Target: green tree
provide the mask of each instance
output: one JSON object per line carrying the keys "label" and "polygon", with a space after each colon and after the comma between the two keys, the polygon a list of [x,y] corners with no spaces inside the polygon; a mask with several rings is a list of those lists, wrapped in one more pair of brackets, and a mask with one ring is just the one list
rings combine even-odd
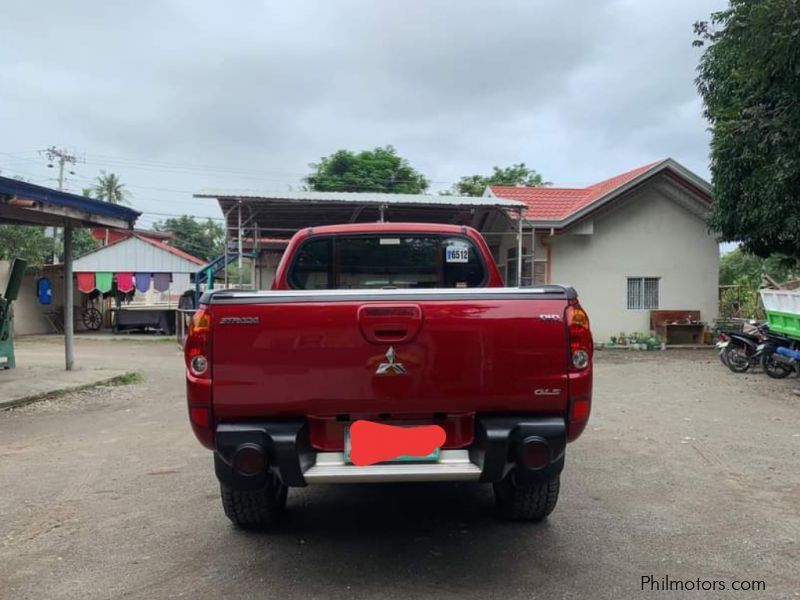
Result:
{"label": "green tree", "polygon": [[536,187],[550,185],[536,170],[528,168],[523,162],[503,168],[493,167],[493,173],[487,176],[475,175],[461,177],[458,182],[453,185],[450,191],[444,193],[443,195],[476,196],[482,196],[489,185],[520,185]]}
{"label": "green tree", "polygon": [[780,255],[773,255],[768,258],[764,258],[745,252],[739,247],[721,256],[719,271],[719,285],[739,285],[756,291],[761,285],[763,276],[767,275],[779,283],[797,277],[800,273],[796,267],[793,259]]}
{"label": "green tree", "polygon": [[[39,267],[52,261],[55,247],[59,260],[63,260],[63,237],[55,239],[48,235],[44,227],[28,225],[0,225],[0,260],[10,260],[16,257],[25,258],[31,267]],[[80,256],[97,247],[97,242],[86,229],[76,228],[73,232],[73,256]]]}
{"label": "green tree", "polygon": [[[125,188],[125,184],[122,183],[117,175],[113,173],[107,173],[101,169],[100,176],[96,177],[94,187],[90,188],[91,192],[88,197],[93,197],[99,200],[103,200],[115,204],[129,204],[130,192]],[[84,190],[84,195],[86,195],[88,190]]]}
{"label": "green tree", "polygon": [[800,260],[800,101],[800,3],[795,0],[731,0],[729,8],[711,15],[710,21],[697,22],[694,27],[698,38],[694,45],[705,48],[698,67],[697,87],[703,99],[712,134],[711,165],[715,200],[709,223],[724,241],[741,241],[745,250],[765,257],[777,252]]}
{"label": "green tree", "polygon": [[224,253],[224,230],[222,226],[210,219],[203,221],[187,215],[182,216],[155,223],[153,227],[156,231],[169,232],[175,236],[169,244],[203,260],[209,261]]}
{"label": "green tree", "polygon": [[321,158],[320,162],[308,165],[315,170],[304,179],[310,189],[316,191],[347,192],[373,192],[419,194],[424,192],[429,186],[429,181],[421,174],[411,167],[407,160],[399,157],[392,145],[356,153],[342,149],[329,156]]}
{"label": "green tree", "polygon": [[786,281],[797,277],[800,273],[793,258],[775,254],[766,259],[747,252],[740,247],[721,256],[719,271],[719,283],[723,286],[736,286],[723,291],[720,300],[721,317],[764,318],[761,310],[758,291],[766,274],[777,282]]}
{"label": "green tree", "polygon": [[29,267],[37,267],[46,263],[53,255],[53,238],[45,236],[45,227],[21,225],[0,225],[0,260],[11,260],[17,257],[25,259],[29,262]]}
{"label": "green tree", "polygon": [[[97,248],[100,243],[91,234],[88,229],[83,228],[73,229],[73,256],[76,257],[81,256]],[[63,254],[62,250],[59,254]]]}

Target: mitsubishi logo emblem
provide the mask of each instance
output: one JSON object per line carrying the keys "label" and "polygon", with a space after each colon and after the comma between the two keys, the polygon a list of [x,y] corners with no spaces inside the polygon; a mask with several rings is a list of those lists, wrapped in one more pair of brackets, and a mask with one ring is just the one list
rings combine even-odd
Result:
{"label": "mitsubishi logo emblem", "polygon": [[385,355],[388,362],[380,363],[375,373],[377,375],[385,376],[396,375],[402,375],[406,374],[406,370],[402,363],[395,362],[396,355],[393,347],[390,347]]}

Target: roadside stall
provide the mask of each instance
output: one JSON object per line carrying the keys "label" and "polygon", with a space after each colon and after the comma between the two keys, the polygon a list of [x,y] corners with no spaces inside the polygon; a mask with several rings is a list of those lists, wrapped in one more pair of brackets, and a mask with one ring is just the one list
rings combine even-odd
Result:
{"label": "roadside stall", "polygon": [[135,232],[130,235],[91,252],[75,260],[75,270],[78,290],[86,296],[88,302],[98,315],[93,328],[109,327],[116,333],[133,330],[144,331],[155,331],[166,334],[175,334],[177,312],[182,294],[192,290],[192,277],[204,261],[167,244],[162,240],[149,237],[145,233]]}

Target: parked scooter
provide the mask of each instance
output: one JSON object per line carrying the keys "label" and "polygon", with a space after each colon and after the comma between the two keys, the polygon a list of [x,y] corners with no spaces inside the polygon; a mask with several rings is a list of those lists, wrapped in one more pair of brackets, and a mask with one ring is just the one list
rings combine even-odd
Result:
{"label": "parked scooter", "polygon": [[749,370],[751,366],[757,365],[762,362],[762,353],[767,346],[768,330],[766,323],[759,323],[752,321],[747,323],[743,332],[721,332],[716,347],[718,349],[721,362],[735,373],[743,373]]}

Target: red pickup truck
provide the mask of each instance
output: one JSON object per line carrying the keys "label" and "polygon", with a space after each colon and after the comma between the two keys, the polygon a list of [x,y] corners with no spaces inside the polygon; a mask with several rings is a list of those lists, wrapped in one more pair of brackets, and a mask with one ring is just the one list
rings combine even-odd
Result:
{"label": "red pickup truck", "polygon": [[[318,483],[394,481],[471,481],[493,483],[499,513],[511,519],[542,520],[556,505],[567,443],[576,439],[587,425],[591,405],[593,344],[588,319],[572,288],[553,285],[506,289],[484,239],[475,230],[457,225],[394,224],[345,225],[304,229],[292,238],[278,268],[272,291],[216,290],[203,295],[184,348],[190,423],[199,441],[212,451],[225,513],[238,526],[262,526],[276,522],[286,504],[287,488]],[[357,452],[386,458],[380,461],[356,460]]]}

